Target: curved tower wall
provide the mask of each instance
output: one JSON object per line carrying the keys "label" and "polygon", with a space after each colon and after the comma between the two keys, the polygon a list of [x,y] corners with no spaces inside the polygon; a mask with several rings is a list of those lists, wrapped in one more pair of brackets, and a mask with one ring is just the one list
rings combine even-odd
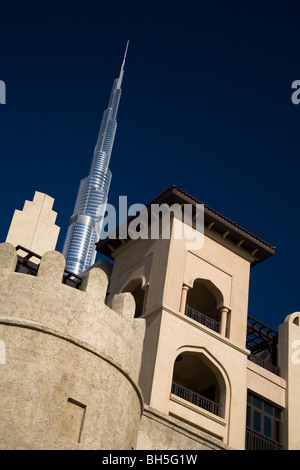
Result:
{"label": "curved tower wall", "polygon": [[134,300],[130,294],[123,294],[112,297],[109,308],[105,303],[107,279],[103,271],[97,268],[91,270],[84,276],[80,290],[61,283],[65,261],[59,252],[47,252],[43,257],[36,277],[15,272],[16,254],[14,247],[7,242],[0,245],[0,295],[2,299],[0,309],[0,368],[1,372],[0,391],[1,398],[0,417],[0,449],[84,449],[128,449],[135,448],[143,407],[141,392],[137,384],[140,367],[145,325],[143,320],[134,318]]}

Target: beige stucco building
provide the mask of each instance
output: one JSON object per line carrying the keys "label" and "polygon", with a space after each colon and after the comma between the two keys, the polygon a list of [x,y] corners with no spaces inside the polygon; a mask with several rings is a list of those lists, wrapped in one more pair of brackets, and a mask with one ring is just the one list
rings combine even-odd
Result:
{"label": "beige stucco building", "polygon": [[[275,248],[210,208],[204,205],[202,243],[195,248],[184,237],[174,238],[185,222],[176,217],[171,218],[171,238],[109,238],[97,244],[97,251],[112,259],[113,263],[98,263],[80,278],[64,275],[64,258],[56,251],[48,251],[26,271],[24,253],[18,254],[15,248],[18,242],[0,244],[0,372],[0,447],[4,449],[130,449],[145,450],[264,449],[300,449],[300,418],[297,400],[300,389],[300,312],[288,315],[276,331],[248,316],[249,279],[251,267],[273,255]],[[149,204],[191,205],[195,217],[198,200],[176,187],[171,187]]]}

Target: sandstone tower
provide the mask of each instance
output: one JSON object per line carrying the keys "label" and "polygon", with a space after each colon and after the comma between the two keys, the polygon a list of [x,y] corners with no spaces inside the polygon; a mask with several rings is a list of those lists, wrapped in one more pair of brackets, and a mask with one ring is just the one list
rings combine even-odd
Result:
{"label": "sandstone tower", "polygon": [[[136,316],[146,320],[146,330],[139,383],[145,400],[145,406],[206,432],[206,435],[233,449],[263,449],[300,448],[300,423],[296,396],[300,390],[300,340],[299,313],[288,316],[277,332],[248,315],[248,303],[250,271],[259,263],[264,262],[276,252],[274,247],[204,204],[204,242],[200,248],[189,248],[184,237],[178,239],[174,236],[175,230],[185,225],[183,219],[172,217],[172,236],[168,239],[141,238],[134,240],[127,238],[106,239],[98,242],[98,251],[112,258],[114,262],[110,283],[110,294],[131,292],[136,301]],[[195,208],[200,201],[176,187],[171,187],[148,204],[148,209],[155,204],[171,206],[175,204],[181,209],[186,204],[193,206],[194,220],[197,215]],[[154,219],[149,216],[149,228]]]}

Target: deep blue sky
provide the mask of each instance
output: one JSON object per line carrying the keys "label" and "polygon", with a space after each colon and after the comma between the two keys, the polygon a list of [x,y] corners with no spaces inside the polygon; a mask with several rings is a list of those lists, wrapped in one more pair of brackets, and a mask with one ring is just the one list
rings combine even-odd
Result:
{"label": "deep blue sky", "polygon": [[172,1],[148,2],[60,1],[2,3],[0,9],[0,79],[5,81],[7,89],[7,105],[0,105],[0,150],[1,162],[0,185],[1,217],[0,240],[4,241],[15,209],[22,209],[25,200],[32,200],[35,190],[47,193],[55,199],[54,210],[58,212],[57,223],[61,228],[57,249],[61,251],[69,218],[72,212],[80,180],[87,175],[103,112],[107,106],[113,79],[118,76],[126,42],[130,40],[118,118],[118,128],[110,166],[113,176],[108,202],[116,205],[119,195],[127,195],[129,204],[138,202],[146,204],[171,185],[175,184],[277,248],[276,255],[251,270],[249,313],[275,328],[291,313],[300,309],[299,295],[300,235],[299,207],[300,106],[291,103],[291,83],[300,78],[300,4],[295,0],[254,0],[250,2],[216,0],[176,2]]}

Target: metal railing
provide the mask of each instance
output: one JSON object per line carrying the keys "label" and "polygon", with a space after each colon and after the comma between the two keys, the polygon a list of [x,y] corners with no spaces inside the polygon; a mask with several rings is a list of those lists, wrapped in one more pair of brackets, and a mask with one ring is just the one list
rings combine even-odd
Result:
{"label": "metal railing", "polygon": [[[42,256],[20,245],[15,247],[17,252],[20,250],[26,253],[26,255],[21,255],[17,253],[17,260],[16,271],[21,273],[28,274],[35,276],[37,276],[39,268],[39,264],[31,261],[32,257],[34,259],[41,260]],[[82,277],[70,271],[65,269],[62,279],[62,283],[78,289],[80,286],[82,281]]]}
{"label": "metal railing", "polygon": [[252,431],[248,429],[246,431],[246,450],[282,450],[282,445],[279,443],[271,440],[263,436],[261,436]]}
{"label": "metal railing", "polygon": [[251,362],[255,363],[265,369],[279,376],[280,374],[280,368],[252,354],[251,353],[248,357],[248,358]]}
{"label": "metal railing", "polygon": [[216,332],[220,333],[220,322],[218,322],[212,319],[206,315],[186,305],[185,315],[203,325],[211,329]]}
{"label": "metal railing", "polygon": [[206,398],[200,394],[192,391],[172,381],[171,393],[187,401],[216,415],[219,415],[219,404],[211,400]]}

